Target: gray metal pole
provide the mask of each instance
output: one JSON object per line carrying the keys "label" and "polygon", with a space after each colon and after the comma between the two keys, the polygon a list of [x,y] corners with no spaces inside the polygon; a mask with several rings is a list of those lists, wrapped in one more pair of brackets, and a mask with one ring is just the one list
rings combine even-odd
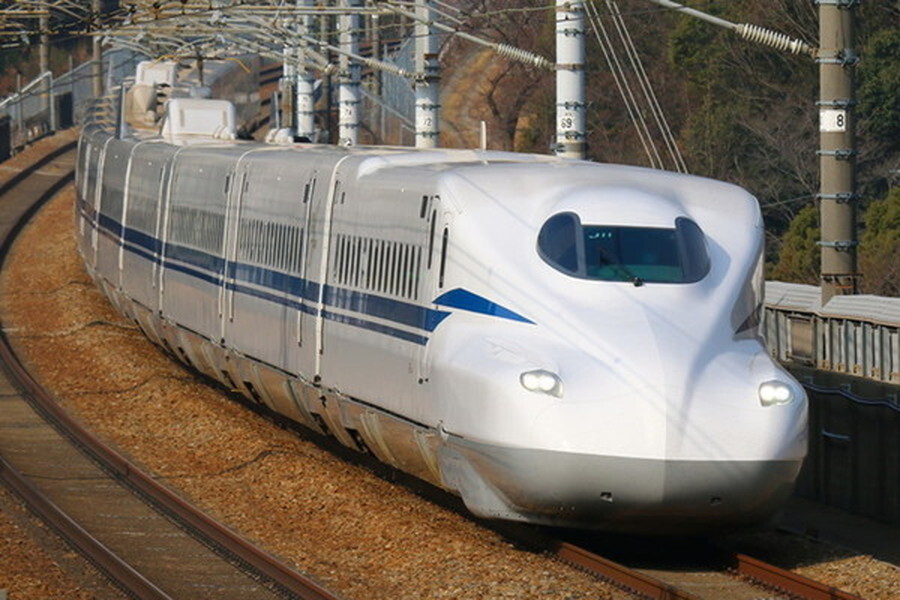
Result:
{"label": "gray metal pole", "polygon": [[41,74],[45,72],[49,71],[49,15],[41,15],[39,19],[40,40],[39,59],[39,68]]}
{"label": "gray metal pole", "polygon": [[[372,57],[376,60],[381,60],[382,56],[381,45],[381,25],[378,13],[371,15],[371,28],[372,34],[371,38],[372,50]],[[376,69],[373,74],[375,81],[374,89],[375,95],[380,97],[382,92],[382,83],[383,79],[381,70]]]}
{"label": "gray metal pole", "polygon": [[[296,98],[295,102],[296,116],[296,136],[312,141],[316,140],[315,122],[314,79],[308,65],[310,61],[308,56],[309,44],[308,37],[301,37],[299,41],[296,71]],[[300,18],[300,26],[303,36],[311,35],[313,16],[303,14]],[[300,0],[298,4],[311,9],[314,5],[316,0]]]}
{"label": "gray metal pole", "polygon": [[[91,68],[92,78],[93,94],[96,98],[102,96],[103,92],[102,61],[102,54],[101,39],[98,34],[98,31],[94,30],[92,41],[92,70]],[[101,0],[92,0],[92,15],[96,22],[100,22]]]}
{"label": "gray metal pole", "polygon": [[581,159],[585,158],[586,140],[584,59],[585,55],[584,6],[583,0],[556,0],[556,13],[557,107],[556,114],[557,118],[555,152],[560,157]]}
{"label": "gray metal pole", "polygon": [[433,18],[430,0],[417,0],[415,10],[417,19],[414,26],[415,44],[415,68],[416,72],[415,93],[415,120],[416,124],[415,143],[416,148],[434,148],[439,146],[439,91],[440,75],[437,48],[437,39],[430,23]]}
{"label": "gray metal pole", "polygon": [[278,116],[278,129],[285,128],[295,131],[295,109],[294,104],[295,100],[296,70],[295,64],[298,52],[296,46],[296,39],[283,47],[282,75],[278,83],[278,92],[279,103],[274,114]]}
{"label": "gray metal pole", "polygon": [[[40,38],[39,59],[39,73],[42,75],[49,72],[49,13],[40,16],[39,21]],[[42,84],[44,97],[46,100],[46,107],[49,118],[49,130],[52,132],[56,130],[56,121],[55,117],[52,76],[45,78]]]}
{"label": "gray metal pole", "polygon": [[820,171],[821,268],[819,273],[823,306],[833,295],[854,294],[858,292],[856,221],[856,206],[857,200],[855,172],[857,150],[855,146],[854,85],[855,66],[859,62],[854,50],[855,9],[858,4],[857,0],[816,0],[819,12],[820,49],[817,60],[820,71]]}
{"label": "gray metal pole", "polygon": [[[339,128],[339,144],[347,146],[356,145],[358,141],[360,92],[360,64],[350,58],[349,54],[358,55],[358,38],[361,22],[359,15],[349,13],[339,16],[340,29],[339,36],[339,42],[342,53],[340,57],[340,72],[338,96]],[[360,7],[359,0],[342,0],[342,6],[350,10]]]}

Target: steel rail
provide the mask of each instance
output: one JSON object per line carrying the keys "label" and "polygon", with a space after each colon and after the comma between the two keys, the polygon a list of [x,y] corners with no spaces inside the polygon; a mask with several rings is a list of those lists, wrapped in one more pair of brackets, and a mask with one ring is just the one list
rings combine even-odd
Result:
{"label": "steel rail", "polygon": [[[718,547],[718,562],[736,577],[746,579],[753,583],[801,600],[863,600],[858,596],[746,555]],[[562,561],[614,583],[626,590],[653,600],[697,600],[697,596],[666,582],[605,558],[579,546],[567,542],[557,541],[550,544],[552,554]]]}
{"label": "steel rail", "polygon": [[627,590],[653,600],[697,600],[697,597],[651,576],[641,573],[582,548],[567,542],[560,542],[554,553],[557,558],[578,568],[588,571],[616,584]]}
{"label": "steel rail", "polygon": [[45,523],[49,525],[98,568],[112,578],[132,596],[140,600],[172,600],[170,596],[157,587],[129,565],[71,518],[45,495],[36,488],[0,455],[0,480],[21,498],[30,509]]}
{"label": "steel rail", "polygon": [[[5,334],[0,330],[0,360],[16,385],[30,404],[67,437],[72,440],[116,478],[152,502],[191,531],[270,581],[293,597],[305,600],[338,600],[337,596],[245,540],[166,488],[76,422],[33,377],[19,359]],[[125,564],[108,549],[65,515],[35,488],[26,482],[4,461],[0,478],[16,490],[39,515],[47,515],[51,525],[76,547],[86,553],[87,558],[102,568],[119,584],[140,600],[159,600],[170,598]],[[14,239],[37,209],[67,185],[73,179],[74,171],[68,171],[26,209],[0,244],[0,266],[8,254]],[[73,150],[73,142],[43,158],[27,169],[24,176],[16,175],[0,187],[0,194],[6,193],[52,159]]]}
{"label": "steel rail", "polygon": [[743,576],[768,586],[774,587],[806,600],[862,600],[860,596],[854,595],[831,586],[828,586],[798,574],[780,568],[743,554],[735,553],[731,559],[732,567],[738,575]]}

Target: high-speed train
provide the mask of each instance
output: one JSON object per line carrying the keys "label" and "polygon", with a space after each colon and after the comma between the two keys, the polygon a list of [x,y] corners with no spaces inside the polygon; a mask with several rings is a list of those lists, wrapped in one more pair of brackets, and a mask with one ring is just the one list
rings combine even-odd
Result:
{"label": "high-speed train", "polygon": [[655,170],[504,152],[256,143],[220,135],[222,127],[179,135],[176,124],[230,113],[220,101],[169,101],[167,120],[176,129],[122,134],[95,121],[84,124],[77,166],[76,233],[87,270],[118,309],[137,324],[151,340],[197,370],[298,422],[459,495],[471,512],[481,517],[629,532],[691,532],[751,526],[766,522],[789,496],[806,452],[806,398],[802,387],[770,358],[758,334],[761,301],[763,225],[757,201],[743,189],[719,181]]}

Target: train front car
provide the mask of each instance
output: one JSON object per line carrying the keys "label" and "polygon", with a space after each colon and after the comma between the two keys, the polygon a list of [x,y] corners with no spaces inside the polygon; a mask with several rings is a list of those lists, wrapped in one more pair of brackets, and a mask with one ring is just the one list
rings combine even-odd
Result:
{"label": "train front car", "polygon": [[444,482],[458,490],[471,511],[482,516],[615,531],[684,533],[745,527],[765,523],[789,497],[806,451],[806,398],[802,387],[770,358],[757,332],[761,301],[763,226],[756,200],[740,188],[712,180],[634,168],[571,162],[457,168],[443,179],[442,199],[457,208],[447,222],[446,267],[436,304],[452,313],[431,337],[430,378],[444,442],[439,461]]}

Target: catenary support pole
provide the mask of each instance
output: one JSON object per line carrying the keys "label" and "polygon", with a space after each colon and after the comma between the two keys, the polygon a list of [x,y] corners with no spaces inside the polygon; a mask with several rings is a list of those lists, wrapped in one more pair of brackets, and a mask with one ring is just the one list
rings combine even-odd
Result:
{"label": "catenary support pole", "polygon": [[584,59],[585,55],[584,5],[582,0],[556,0],[556,79],[557,93],[555,154],[562,157],[584,159],[586,150],[586,140]]}
{"label": "catenary support pole", "polygon": [[347,146],[356,145],[358,141],[359,123],[360,87],[360,64],[350,58],[348,54],[358,55],[358,39],[361,23],[359,15],[349,12],[361,6],[359,0],[342,0],[342,6],[349,11],[339,17],[339,43],[341,50],[338,98],[339,126],[339,144]]}
{"label": "catenary support pole", "polygon": [[39,58],[39,66],[41,75],[49,70],[49,14],[42,14],[39,18],[40,41]]}
{"label": "catenary support pole", "polygon": [[102,41],[99,35],[98,28],[101,17],[101,0],[92,0],[93,35],[92,42],[92,63],[91,68],[92,86],[93,96],[100,97],[103,93],[102,53]]}
{"label": "catenary support pole", "polygon": [[820,44],[817,60],[820,72],[820,97],[819,101],[820,131],[820,185],[821,255],[820,276],[822,305],[835,295],[858,293],[856,222],[857,197],[855,175],[857,150],[855,146],[854,85],[855,68],[858,60],[854,50],[855,11],[859,0],[815,0],[818,5]]}
{"label": "catenary support pole", "polygon": [[439,88],[440,76],[438,60],[437,41],[434,30],[430,23],[433,18],[430,0],[417,0],[415,10],[417,19],[414,26],[415,44],[415,68],[416,72],[415,97],[416,148],[436,148],[439,144]]}
{"label": "catenary support pole", "polygon": [[[372,57],[376,60],[381,60],[382,56],[381,39],[381,26],[380,17],[376,12],[370,16],[371,24],[371,35]],[[383,75],[381,70],[377,69],[373,72],[374,82],[374,92],[376,96],[380,97],[382,93],[382,87]]]}
{"label": "catenary support pole", "polygon": [[[49,13],[41,15],[39,19],[40,42],[39,57],[39,73],[43,75],[49,72],[50,68],[49,63],[50,41],[49,34]],[[56,125],[52,76],[43,79],[42,88],[42,92],[46,102],[46,107],[49,120],[49,131],[56,131]]]}
{"label": "catenary support pole", "polygon": [[295,40],[283,47],[282,75],[278,83],[278,95],[279,105],[275,113],[278,117],[277,129],[287,128],[295,132],[295,113],[294,106],[295,98],[294,87],[296,83],[296,60],[298,52]]}
{"label": "catenary support pole", "polygon": [[[315,118],[314,81],[313,75],[309,67],[310,62],[308,36],[312,35],[313,16],[304,14],[300,19],[300,29],[303,34],[300,39],[297,48],[297,63],[295,71],[296,79],[295,85],[296,95],[295,103],[296,115],[296,135],[301,138],[312,141],[316,141]],[[315,7],[315,0],[298,0],[299,5],[310,8]]]}

